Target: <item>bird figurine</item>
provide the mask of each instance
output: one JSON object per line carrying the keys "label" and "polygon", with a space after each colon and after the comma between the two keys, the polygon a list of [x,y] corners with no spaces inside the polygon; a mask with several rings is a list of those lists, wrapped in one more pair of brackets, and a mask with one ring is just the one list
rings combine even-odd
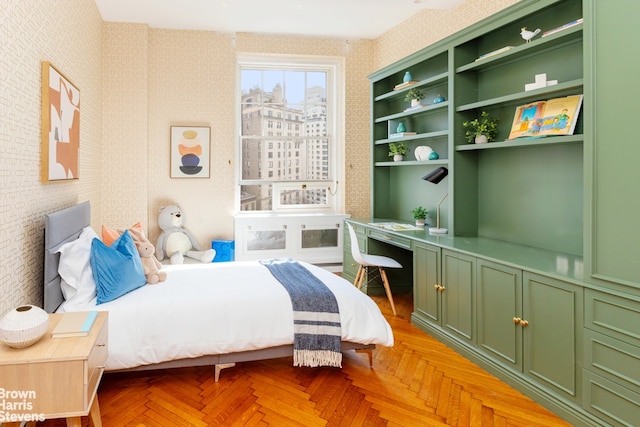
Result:
{"label": "bird figurine", "polygon": [[522,37],[527,43],[531,41],[536,35],[540,33],[541,29],[539,28],[534,31],[530,31],[525,28],[527,27],[522,27],[521,29],[521,33],[520,33]]}

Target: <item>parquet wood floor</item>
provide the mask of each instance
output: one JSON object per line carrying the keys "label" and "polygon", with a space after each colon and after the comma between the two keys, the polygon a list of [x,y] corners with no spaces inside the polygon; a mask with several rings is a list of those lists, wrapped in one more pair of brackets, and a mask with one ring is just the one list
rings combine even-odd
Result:
{"label": "parquet wood floor", "polygon": [[[569,425],[539,405],[410,324],[412,301],[410,295],[395,295],[398,316],[393,316],[386,297],[374,297],[394,330],[395,344],[393,348],[379,348],[374,351],[373,369],[369,368],[366,354],[346,352],[342,368],[293,368],[289,358],[239,364],[235,367],[223,370],[218,383],[214,382],[212,368],[204,367],[129,373],[105,374],[99,389],[100,406],[104,426],[168,426],[496,426],[565,426]],[[64,426],[64,420],[48,420],[38,426]],[[88,425],[88,417],[83,417],[82,426]]]}

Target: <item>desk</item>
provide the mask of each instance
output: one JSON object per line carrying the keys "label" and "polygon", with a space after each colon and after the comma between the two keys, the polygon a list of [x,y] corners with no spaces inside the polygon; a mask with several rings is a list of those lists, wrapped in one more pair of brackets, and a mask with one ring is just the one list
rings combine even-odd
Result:
{"label": "desk", "polygon": [[[360,246],[363,251],[367,250],[369,243],[373,240],[404,249],[413,251],[416,244],[422,243],[495,262],[545,275],[562,280],[583,284],[583,258],[579,256],[481,237],[456,237],[445,234],[430,234],[427,227],[419,230],[405,231],[399,231],[387,230],[374,224],[393,222],[408,224],[406,221],[376,218],[355,218],[345,220],[351,223],[356,231],[365,241],[360,241]],[[346,237],[345,241],[345,268],[349,277],[352,258],[346,254],[347,250],[351,248]],[[393,250],[387,254],[393,257]]]}
{"label": "desk", "polygon": [[[413,290],[414,310],[410,318],[413,324],[507,381],[521,383],[523,393],[531,392],[531,384],[535,384],[536,393],[558,394],[572,403],[581,392],[584,289],[581,257],[480,237],[459,237],[431,234],[426,230],[398,231],[381,228],[377,223],[394,221],[387,219],[365,218],[347,220],[356,230],[368,253],[383,251],[385,255],[411,257],[405,267]],[[396,292],[396,283],[390,278],[391,292]],[[344,265],[348,278],[350,265]]]}

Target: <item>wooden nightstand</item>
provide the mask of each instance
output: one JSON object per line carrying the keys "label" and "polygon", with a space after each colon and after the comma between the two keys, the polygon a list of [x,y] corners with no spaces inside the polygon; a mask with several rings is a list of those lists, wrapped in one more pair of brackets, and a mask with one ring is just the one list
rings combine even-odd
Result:
{"label": "wooden nightstand", "polygon": [[37,418],[30,421],[37,421],[39,417],[50,418],[67,418],[67,426],[81,426],[81,416],[90,415],[93,426],[102,426],[97,393],[97,389],[102,376],[107,355],[107,341],[108,331],[107,322],[108,312],[99,312],[89,336],[51,339],[51,332],[64,314],[51,314],[48,332],[42,339],[31,347],[16,350],[0,343],[0,414],[5,420],[3,426],[20,425],[20,419],[11,420],[7,418],[8,413],[20,416],[28,414]]}

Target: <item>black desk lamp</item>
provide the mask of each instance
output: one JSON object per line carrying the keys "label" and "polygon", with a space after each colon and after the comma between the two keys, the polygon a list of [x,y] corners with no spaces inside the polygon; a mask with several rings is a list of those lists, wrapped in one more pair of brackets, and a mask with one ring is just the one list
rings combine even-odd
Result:
{"label": "black desk lamp", "polygon": [[[448,169],[444,167],[440,167],[421,178],[424,180],[436,184],[440,183],[448,174]],[[437,212],[436,227],[430,227],[429,230],[430,233],[441,234],[446,234],[449,230],[440,227],[440,207],[443,202],[448,195],[448,191],[437,205]]]}

